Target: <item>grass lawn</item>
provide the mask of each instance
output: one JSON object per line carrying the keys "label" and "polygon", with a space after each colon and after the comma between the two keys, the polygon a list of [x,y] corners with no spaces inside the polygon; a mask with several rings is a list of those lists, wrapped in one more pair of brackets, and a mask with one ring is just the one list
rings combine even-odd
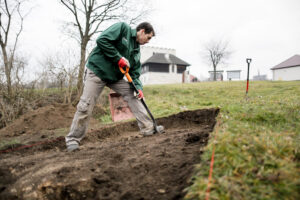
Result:
{"label": "grass lawn", "polygon": [[205,199],[209,173],[209,169],[213,146],[215,145],[215,159],[211,186],[210,199],[300,199],[300,151],[300,81],[286,82],[258,82],[250,82],[248,97],[245,97],[246,82],[211,82],[184,84],[145,86],[144,91],[147,103],[156,118],[187,110],[216,107],[221,109],[218,119],[218,123],[201,158],[201,163],[196,168],[192,186],[187,189],[186,199]]}

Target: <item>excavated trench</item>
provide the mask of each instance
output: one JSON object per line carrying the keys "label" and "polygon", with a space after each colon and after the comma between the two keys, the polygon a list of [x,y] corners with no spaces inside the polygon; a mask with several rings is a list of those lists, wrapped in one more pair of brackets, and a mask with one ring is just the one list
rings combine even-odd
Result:
{"label": "excavated trench", "polygon": [[158,124],[165,125],[166,133],[142,138],[139,134],[136,122],[130,122],[114,124],[89,132],[82,142],[79,152],[66,152],[63,138],[59,138],[50,142],[13,151],[1,152],[0,157],[0,199],[74,199],[102,199],[138,200],[181,199],[185,196],[184,189],[190,184],[189,180],[193,174],[194,164],[199,163],[203,147],[208,143],[209,133],[213,131],[219,109],[203,109],[205,110],[186,111],[167,117],[158,119]]}

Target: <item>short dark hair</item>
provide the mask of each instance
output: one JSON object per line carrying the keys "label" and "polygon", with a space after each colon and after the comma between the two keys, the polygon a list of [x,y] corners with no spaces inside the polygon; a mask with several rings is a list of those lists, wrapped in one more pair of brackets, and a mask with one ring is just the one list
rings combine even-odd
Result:
{"label": "short dark hair", "polygon": [[155,36],[155,32],[152,25],[150,23],[146,22],[143,22],[139,24],[136,29],[137,31],[137,32],[142,29],[144,29],[146,34],[150,34],[152,31],[153,35],[154,36]]}

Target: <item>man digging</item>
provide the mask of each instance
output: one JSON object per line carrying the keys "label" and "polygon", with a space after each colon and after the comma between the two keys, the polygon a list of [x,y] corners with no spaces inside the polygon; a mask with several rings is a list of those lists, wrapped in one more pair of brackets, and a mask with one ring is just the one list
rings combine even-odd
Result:
{"label": "man digging", "polygon": [[[141,73],[140,54],[140,46],[148,43],[155,34],[154,30],[151,24],[144,22],[139,24],[136,29],[132,29],[127,23],[117,23],[108,28],[100,35],[96,41],[97,45],[93,50],[87,62],[87,68],[85,72],[85,82],[83,92],[79,102],[77,106],[77,110],[74,116],[70,131],[65,138],[68,151],[73,151],[79,148],[79,144],[85,135],[92,112],[98,98],[105,86],[107,86],[121,95],[128,104],[132,112],[135,116],[142,135],[147,136],[153,135],[156,131],[161,132],[164,130],[164,126],[157,126],[156,130],[152,121],[148,116],[145,108],[141,102],[140,99],[144,98],[141,81],[139,79]],[[130,84],[123,79],[124,75],[119,68],[125,69],[130,66],[129,73],[139,93],[135,97],[134,91]]]}

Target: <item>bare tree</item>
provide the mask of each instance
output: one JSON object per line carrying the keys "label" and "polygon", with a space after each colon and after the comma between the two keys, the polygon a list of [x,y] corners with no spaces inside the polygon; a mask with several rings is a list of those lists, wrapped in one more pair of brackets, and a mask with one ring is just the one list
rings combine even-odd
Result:
{"label": "bare tree", "polygon": [[0,43],[3,61],[5,77],[6,79],[7,95],[9,99],[12,97],[12,71],[14,67],[14,62],[16,54],[17,46],[19,38],[23,29],[23,22],[25,17],[29,12],[25,14],[22,13],[21,8],[26,1],[27,0],[0,0]]}
{"label": "bare tree", "polygon": [[[87,46],[93,35],[101,32],[100,25],[107,21],[125,19],[129,21],[129,23],[134,23],[148,12],[144,9],[138,13],[132,14],[129,4],[130,4],[130,0],[108,0],[104,1],[96,0],[59,0],[71,13],[73,17],[74,17],[72,21],[67,23],[68,30],[70,35],[78,41],[80,45],[80,58],[79,71],[77,81],[77,88],[80,95],[83,85],[83,75],[86,59]],[[76,29],[75,33],[73,28]],[[127,16],[130,15],[130,17]]]}
{"label": "bare tree", "polygon": [[32,97],[27,95],[28,91],[24,90],[24,85],[22,81],[24,72],[24,69],[27,64],[27,60],[21,56],[17,49],[20,36],[23,30],[23,23],[26,16],[30,13],[31,9],[30,8],[26,14],[23,9],[26,4],[27,0],[0,0],[0,45],[1,49],[0,60],[0,128],[5,126],[9,123],[15,119],[20,115],[27,109],[28,105],[28,101],[26,101]]}
{"label": "bare tree", "polygon": [[4,127],[6,125],[14,120],[26,110],[28,102],[27,101],[27,94],[25,94],[29,91],[24,90],[24,85],[23,81],[24,69],[27,64],[27,62],[26,58],[19,56],[15,56],[13,65],[14,65],[13,69],[11,71],[11,79],[14,80],[13,87],[13,96],[9,97],[5,88],[7,84],[1,78],[0,81],[0,128]]}
{"label": "bare tree", "polygon": [[54,85],[59,86],[60,90],[62,91],[66,88],[64,92],[64,103],[72,103],[71,101],[71,97],[73,92],[72,88],[74,85],[78,70],[78,59],[75,59],[78,57],[74,51],[70,49],[65,49],[62,51],[57,52],[54,56],[52,55],[46,55],[45,60],[40,62],[44,67],[45,71],[43,74],[46,77],[50,78]]}
{"label": "bare tree", "polygon": [[213,80],[216,81],[216,76],[217,66],[220,64],[225,64],[225,63],[230,57],[232,53],[229,49],[228,44],[229,46],[229,42],[223,42],[222,40],[216,41],[212,40],[204,46],[203,57],[203,58],[207,63],[213,67],[214,75]]}

